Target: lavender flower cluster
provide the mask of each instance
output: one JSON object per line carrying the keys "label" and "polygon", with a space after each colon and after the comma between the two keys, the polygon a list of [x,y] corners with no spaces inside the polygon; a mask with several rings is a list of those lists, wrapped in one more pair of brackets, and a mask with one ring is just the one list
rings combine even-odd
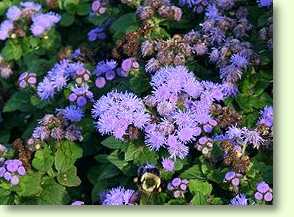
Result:
{"label": "lavender flower cluster", "polygon": [[33,131],[32,136],[27,142],[28,146],[33,150],[38,149],[41,147],[43,141],[53,140],[57,140],[59,141],[63,139],[67,139],[71,141],[82,141],[83,139],[81,128],[70,121],[79,121],[83,116],[83,112],[79,108],[72,106],[68,107],[64,109],[57,109],[57,115],[47,114],[40,120],[37,127]]}
{"label": "lavender flower cluster", "polygon": [[103,15],[107,10],[108,2],[109,4],[108,0],[95,0],[92,2],[91,9],[93,13],[94,14],[100,16],[98,15]]}
{"label": "lavender flower cluster", "polygon": [[138,70],[139,66],[139,65],[135,58],[130,57],[122,61],[121,66],[122,67],[118,67],[118,65],[117,61],[113,60],[107,60],[101,61],[97,63],[96,68],[94,72],[96,76],[96,79],[95,84],[97,88],[102,88],[106,85],[107,81],[115,80],[116,76],[123,77],[127,77],[130,72]]}
{"label": "lavender flower cluster", "polygon": [[145,21],[152,18],[155,14],[157,14],[161,17],[166,18],[171,20],[180,21],[182,16],[182,11],[179,7],[172,5],[171,4],[169,0],[157,1],[159,0],[144,0],[143,4],[137,8],[137,13],[139,18],[143,21]]}
{"label": "lavender flower cluster", "polygon": [[115,91],[110,91],[106,96],[102,96],[94,105],[92,111],[92,115],[94,119],[97,119],[96,124],[97,130],[102,134],[111,134],[118,139],[123,139],[123,137],[128,135],[128,127],[133,126],[137,128],[142,129],[147,122],[149,121],[150,117],[146,112],[145,105],[144,107],[143,101],[133,94],[131,93],[123,93]]}
{"label": "lavender flower cluster", "polygon": [[6,62],[2,56],[0,54],[0,77],[6,79],[8,79],[13,73],[13,71],[10,64]]}
{"label": "lavender flower cluster", "polygon": [[10,159],[8,160],[0,159],[0,178],[2,178],[4,179],[12,185],[18,185],[20,176],[22,176],[26,175],[26,170],[23,165],[22,161],[21,161],[17,159]]}
{"label": "lavender flower cluster", "polygon": [[65,59],[55,64],[53,67],[47,74],[42,81],[38,84],[37,89],[37,93],[42,100],[48,100],[54,97],[56,93],[60,91],[67,86],[70,80],[71,79],[75,81],[74,87],[71,88],[74,93],[75,91],[79,93],[78,95],[82,95],[88,93],[89,97],[87,98],[91,98],[91,94],[87,92],[87,83],[89,80],[91,75],[81,62],[75,62]]}
{"label": "lavender flower cluster", "polygon": [[263,181],[263,182],[258,183],[256,187],[255,199],[260,201],[263,200],[268,202],[272,201],[273,197],[272,193],[272,189],[270,187],[267,183]]}
{"label": "lavender flower cluster", "polygon": [[7,19],[3,21],[0,25],[0,40],[5,40],[9,38],[24,37],[26,33],[21,23],[23,21],[30,25],[30,29],[32,34],[37,37],[42,37],[53,27],[59,22],[61,18],[60,15],[56,14],[52,12],[45,12],[47,13],[42,12],[42,6],[34,2],[28,1],[26,2],[21,2],[19,6],[14,5],[9,8],[6,13],[6,17]]}
{"label": "lavender flower cluster", "polygon": [[35,86],[37,82],[37,78],[36,73],[26,72],[25,72],[21,74],[20,75],[18,79],[18,86],[22,89],[26,88],[27,87],[35,87]]}
{"label": "lavender flower cluster", "polygon": [[234,187],[235,189],[239,187],[238,186],[240,185],[240,179],[242,178],[242,174],[234,172],[235,171],[228,171],[225,175],[224,181],[228,183]]}
{"label": "lavender flower cluster", "polygon": [[167,189],[172,192],[173,196],[176,198],[184,198],[184,194],[186,193],[188,184],[189,182],[185,179],[175,178],[169,183],[168,184]]}
{"label": "lavender flower cluster", "polygon": [[112,188],[112,189],[106,192],[102,193],[100,197],[102,202],[102,205],[107,205],[105,206],[114,205],[118,206],[125,205],[133,205],[132,198],[135,194],[135,191],[130,189],[126,189],[123,187],[115,187],[117,188]]}
{"label": "lavender flower cluster", "polygon": [[185,158],[189,151],[188,147],[186,146],[189,142],[198,140],[201,134],[206,134],[212,132],[213,128],[217,124],[210,113],[210,109],[213,103],[218,101],[222,101],[225,97],[222,91],[222,86],[211,82],[201,81],[196,80],[196,79],[192,73],[188,72],[187,68],[183,66],[179,66],[175,67],[168,67],[160,69],[152,78],[151,85],[153,88],[153,93],[145,98],[145,104],[151,108],[156,108],[158,115],[154,114],[152,119],[159,121],[149,123],[145,128],[146,136],[145,142],[147,146],[156,151],[162,147],[167,149],[171,157]]}

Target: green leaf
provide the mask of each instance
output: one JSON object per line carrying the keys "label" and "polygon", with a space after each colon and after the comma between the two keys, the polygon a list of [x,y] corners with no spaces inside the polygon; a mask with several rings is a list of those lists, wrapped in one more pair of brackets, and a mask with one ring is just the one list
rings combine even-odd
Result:
{"label": "green leaf", "polygon": [[133,76],[129,79],[130,89],[131,87],[132,92],[136,93],[137,95],[141,95],[145,92],[148,91],[149,87],[149,79],[147,75],[143,71],[139,71]]}
{"label": "green leaf", "polygon": [[86,3],[82,4],[79,4],[78,8],[77,9],[77,14],[81,16],[84,16],[89,14],[90,10],[90,4]]}
{"label": "green leaf", "polygon": [[51,150],[47,147],[45,146],[43,149],[39,150],[35,153],[35,156],[32,162],[32,166],[36,169],[43,172],[47,172],[52,166],[54,162],[54,157]]}
{"label": "green leaf", "polygon": [[172,199],[168,201],[169,202],[165,204],[169,205],[185,205],[188,203],[183,199]]}
{"label": "green leaf", "polygon": [[31,108],[30,105],[30,99],[27,93],[23,91],[17,91],[19,92],[15,92],[6,103],[3,109],[3,112],[10,112],[17,111],[17,110],[25,112],[29,110]]}
{"label": "green leaf", "polygon": [[112,137],[109,137],[102,141],[101,144],[106,147],[112,149],[122,149],[127,147],[127,144],[111,136]]}
{"label": "green leaf", "polygon": [[193,166],[186,170],[182,173],[180,175],[181,178],[186,179],[205,179],[205,178],[201,170],[201,168],[199,164],[197,164]]}
{"label": "green leaf", "polygon": [[134,163],[138,165],[141,165],[146,163],[155,164],[156,164],[159,157],[154,151],[152,151],[146,147],[145,146],[143,147],[139,147],[139,149],[137,153],[135,154],[134,159]]}
{"label": "green leaf", "polygon": [[117,150],[113,152],[107,157],[108,160],[119,169],[122,171],[123,171],[123,170],[128,164],[127,162],[119,158],[119,154]]}
{"label": "green leaf", "polygon": [[112,164],[105,164],[101,165],[96,165],[90,168],[90,169],[88,172],[87,176],[89,180],[92,184],[94,184],[98,181],[109,179],[114,177],[121,173],[120,172],[117,167]]}
{"label": "green leaf", "polygon": [[8,205],[13,204],[13,197],[10,190],[8,189],[3,189],[0,185],[0,205]]}
{"label": "green leaf", "polygon": [[26,197],[33,196],[38,194],[42,191],[41,182],[41,174],[39,173],[30,173],[20,178],[19,189],[17,192],[20,196]]}
{"label": "green leaf", "polygon": [[113,22],[110,28],[110,29],[114,34],[114,38],[118,39],[120,37],[127,32],[132,31],[133,31],[139,27],[139,24],[137,20],[136,19],[136,14],[134,13],[127,13],[118,18],[117,20]]}
{"label": "green leaf", "polygon": [[19,60],[21,58],[22,54],[22,49],[20,45],[16,42],[12,40],[8,40],[5,45],[5,46],[2,50],[2,56],[3,56],[5,60],[9,61],[14,60]]}
{"label": "green leaf", "polygon": [[81,184],[81,180],[80,179],[77,175],[77,168],[74,166],[65,171],[60,173],[57,177],[58,182],[62,185],[65,186],[69,187],[78,186]]}
{"label": "green leaf", "polygon": [[192,205],[206,205],[207,203],[207,197],[200,192],[195,192],[193,199],[192,197],[192,202],[191,200]]}
{"label": "green leaf", "polygon": [[66,140],[61,142],[60,141],[58,149],[55,155],[55,165],[56,169],[60,172],[64,172],[71,168],[74,164],[76,160],[82,157],[82,152],[83,154],[82,148],[76,144],[72,142]]}
{"label": "green leaf", "polygon": [[131,143],[131,145],[130,143],[125,153],[125,159],[126,161],[130,161],[134,160],[135,156],[139,151],[137,146],[135,144]]}
{"label": "green leaf", "polygon": [[134,163],[140,165],[146,163],[151,163],[156,164],[158,157],[158,155],[154,152],[148,149],[147,147],[143,146],[139,146],[135,144],[129,144],[127,151],[125,153],[125,160],[128,161],[134,161]]}
{"label": "green leaf", "polygon": [[65,187],[64,187],[57,183],[56,182],[53,178],[48,178],[42,185],[43,190],[38,198],[38,204],[43,205],[61,205],[65,204],[69,202],[69,198],[67,193]]}
{"label": "green leaf", "polygon": [[194,179],[195,180],[190,180],[189,183],[189,188],[190,192],[194,195],[198,192],[199,192],[204,195],[208,195],[211,194],[212,190],[212,185],[205,181],[202,181]]}
{"label": "green leaf", "polygon": [[60,25],[66,27],[67,27],[73,24],[75,19],[76,18],[72,15],[68,13],[64,13],[62,16],[62,18],[60,22]]}

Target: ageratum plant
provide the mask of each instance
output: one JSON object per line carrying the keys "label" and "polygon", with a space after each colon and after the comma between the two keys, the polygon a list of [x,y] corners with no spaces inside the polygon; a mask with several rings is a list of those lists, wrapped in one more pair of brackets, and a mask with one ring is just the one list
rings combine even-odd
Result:
{"label": "ageratum plant", "polygon": [[46,0],[5,0],[0,3],[0,205],[106,205],[225,205],[234,206],[273,205],[273,59],[273,17],[272,0]]}

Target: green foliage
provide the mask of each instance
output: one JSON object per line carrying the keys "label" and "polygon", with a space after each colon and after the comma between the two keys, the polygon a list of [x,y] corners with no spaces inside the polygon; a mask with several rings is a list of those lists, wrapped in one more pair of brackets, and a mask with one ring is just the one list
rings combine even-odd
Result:
{"label": "green foliage", "polygon": [[[21,158],[26,165],[26,176],[20,176],[19,185],[13,186],[0,176],[0,204],[20,204],[59,205],[70,204],[75,200],[83,200],[87,204],[100,204],[100,194],[118,185],[140,192],[139,205],[226,205],[236,193],[224,180],[225,173],[233,169],[232,165],[224,164],[223,157],[226,153],[219,142],[214,142],[211,154],[205,157],[194,147],[201,135],[211,137],[224,134],[228,128],[218,126],[210,133],[203,133],[188,144],[190,154],[184,159],[174,159],[175,170],[166,172],[161,163],[163,158],[168,158],[170,154],[162,148],[157,151],[150,150],[144,143],[144,129],[139,130],[138,139],[131,140],[127,136],[121,141],[112,136],[107,137],[96,131],[91,111],[94,102],[90,102],[82,109],[85,117],[75,124],[82,129],[83,141],[71,142],[67,140],[46,139],[45,141],[39,141],[37,146],[27,144],[40,120],[46,114],[56,114],[56,110],[72,104],[67,98],[76,84],[68,79],[69,85],[58,93],[54,99],[41,100],[37,93],[37,87],[21,89],[17,85],[20,72],[36,72],[38,83],[42,81],[54,64],[65,58],[69,58],[74,50],[79,49],[83,54],[74,60],[83,63],[93,76],[97,62],[107,59],[115,59],[119,67],[126,58],[134,57],[140,65],[138,69],[130,71],[128,77],[116,77],[113,81],[108,81],[105,87],[100,89],[95,87],[95,74],[87,84],[94,93],[93,101],[112,90],[132,92],[142,99],[152,92],[150,84],[151,76],[145,69],[148,61],[153,55],[142,57],[140,49],[143,41],[150,40],[160,41],[170,39],[176,35],[182,35],[193,29],[198,29],[199,24],[203,22],[204,14],[196,14],[187,7],[183,7],[183,18],[178,22],[162,17],[156,12],[153,18],[143,21],[138,18],[137,7],[123,4],[119,1],[109,1],[104,14],[94,14],[91,8],[92,0],[56,0],[57,5],[48,5],[55,1],[36,0],[42,4],[44,12],[53,11],[61,15],[61,21],[53,28],[40,37],[36,37],[31,34],[30,27],[31,22],[22,20],[14,21],[18,26],[9,33],[9,39],[0,41],[0,71],[9,66],[14,73],[8,78],[0,77],[0,142],[7,150],[0,149],[0,158],[11,159]],[[259,30],[267,25],[272,10],[268,8],[259,8],[255,0],[250,1],[236,1],[237,7],[227,11],[228,16],[235,16],[235,9],[241,5],[247,7],[252,30],[248,35],[239,40],[251,42],[252,49],[260,63],[254,65],[255,57],[250,59],[250,65],[246,70],[242,70],[242,77],[236,84],[239,90],[238,96],[228,98],[219,105],[229,107],[237,111],[242,117],[237,126],[256,129],[256,123],[264,106],[273,104],[273,60],[272,52],[258,36]],[[248,197],[250,204],[266,204],[253,200],[257,182],[265,181],[273,187],[273,155],[270,142],[269,147],[263,145],[259,151],[248,145],[244,153],[249,156],[250,166],[241,179],[239,190]],[[221,83],[218,66],[209,61],[208,55],[197,56],[193,55],[186,58],[186,66],[200,80],[206,80]],[[137,168],[145,164],[153,164],[160,172],[161,192],[156,191],[149,193],[143,192]],[[167,190],[168,182],[177,177],[190,181],[183,198],[174,198],[173,192]],[[87,39],[89,31],[106,23],[109,21],[109,26],[105,28],[106,39],[91,42]],[[7,8],[20,2],[20,0],[1,0],[0,5],[1,22],[5,19]],[[125,37],[127,32],[138,31],[139,39],[138,44]],[[155,109],[147,107],[146,111],[152,115],[152,122],[160,121]],[[14,140],[21,138],[24,146],[15,148]],[[128,57],[126,49],[139,49],[134,55]],[[225,55],[229,58],[234,51],[229,49]],[[18,35],[18,28],[26,33],[22,36]],[[144,1],[136,0],[137,6]],[[55,126],[49,125],[49,130]]]}
{"label": "green foliage", "polygon": [[9,112],[20,111],[24,112],[29,111],[30,107],[31,109],[29,96],[26,92],[22,91],[18,91],[20,92],[15,92],[11,97],[6,103],[3,109],[3,112]]}
{"label": "green foliage", "polygon": [[35,154],[34,158],[32,162],[32,166],[36,169],[42,172],[46,172],[51,169],[54,162],[54,157],[52,152],[49,148],[45,146],[43,149],[37,151]]}
{"label": "green foliage", "polygon": [[46,178],[43,182],[42,187],[43,191],[41,193],[38,197],[38,204],[43,205],[54,205],[67,204],[69,201],[69,197],[67,193],[66,188],[57,183],[56,182],[54,179],[50,178]]}
{"label": "green foliage", "polygon": [[15,60],[19,60],[21,57],[23,52],[21,46],[18,42],[19,41],[14,40],[10,40],[6,42],[5,46],[2,50],[1,53],[5,60],[6,59],[8,61]]}
{"label": "green foliage", "polygon": [[193,178],[199,179],[203,179],[205,178],[201,170],[201,168],[199,164],[197,164],[189,168],[180,174],[180,177],[184,179],[195,179]]}
{"label": "green foliage", "polygon": [[128,13],[123,15],[115,21],[113,22],[110,28],[110,29],[113,33],[113,37],[116,39],[117,39],[123,36],[125,32],[126,33],[128,32],[135,31],[139,26],[139,24],[136,18],[136,14],[134,13]]}
{"label": "green foliage", "polygon": [[25,197],[29,197],[38,195],[42,190],[41,183],[41,174],[36,172],[28,174],[25,176],[21,177],[19,186],[19,190],[17,192],[20,196]]}
{"label": "green foliage", "polygon": [[56,168],[59,172],[64,172],[71,168],[75,162],[75,161],[81,157],[82,157],[82,149],[76,144],[69,141],[63,141],[58,144],[59,146],[57,151],[55,155],[55,159],[54,163]]}

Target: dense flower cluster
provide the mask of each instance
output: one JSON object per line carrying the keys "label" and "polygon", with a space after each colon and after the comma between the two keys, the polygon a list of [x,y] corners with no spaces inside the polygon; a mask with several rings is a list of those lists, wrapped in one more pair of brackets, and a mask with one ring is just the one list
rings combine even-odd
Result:
{"label": "dense flower cluster", "polygon": [[87,90],[87,86],[85,85],[89,79],[90,75],[84,67],[83,63],[77,62],[73,62],[69,60],[65,59],[55,64],[53,67],[44,78],[37,86],[37,92],[39,96],[42,100],[48,100],[54,97],[56,93],[60,91],[67,86],[70,79],[76,79],[76,84],[80,86],[72,89],[74,94],[76,88],[78,93],[83,93],[78,95],[83,95]]}
{"label": "dense flower cluster", "polygon": [[263,182],[258,183],[256,187],[255,199],[261,201],[259,200],[263,200],[267,202],[268,202],[272,201],[273,197],[272,193],[272,189],[270,187],[267,183],[263,181]]}
{"label": "dense flower cluster", "polygon": [[33,130],[32,137],[27,141],[28,145],[34,148],[38,149],[40,146],[42,141],[46,141],[51,139],[56,140],[61,140],[65,138],[71,141],[82,141],[83,139],[82,133],[80,128],[76,125],[71,123],[70,121],[78,121],[82,118],[83,114],[81,110],[76,107],[71,106],[64,109],[58,110],[57,115],[48,114],[43,117],[39,122],[38,126]]}
{"label": "dense flower cluster", "polygon": [[124,0],[60,1],[56,0],[36,1],[21,1],[7,0],[1,5],[0,38],[1,43],[0,68],[0,204],[65,204],[73,206],[92,205],[223,205],[240,206],[273,204],[273,140],[274,128],[272,54],[273,50],[273,0]]}
{"label": "dense flower cluster", "polygon": [[109,191],[105,192],[101,195],[101,204],[104,205],[119,205],[117,206],[126,205],[133,205],[132,196],[134,195],[135,191],[130,189],[126,189],[123,187],[115,187],[117,188],[113,188]]}
{"label": "dense flower cluster", "polygon": [[184,195],[187,190],[188,180],[185,179],[175,178],[169,183],[168,184],[167,189],[172,192],[174,197],[177,198],[184,198]]}
{"label": "dense flower cluster", "polygon": [[6,160],[2,159],[4,160],[0,160],[0,178],[2,178],[4,179],[12,185],[16,185],[20,182],[19,181],[20,176],[22,176],[26,175],[26,170],[23,165],[21,161],[17,159],[12,159]]}
{"label": "dense flower cluster", "polygon": [[18,79],[18,86],[23,89],[23,88],[30,87],[35,87],[35,86],[37,82],[37,77],[35,73],[27,72],[25,72],[21,74]]}
{"label": "dense flower cluster", "polygon": [[242,174],[238,173],[235,173],[234,171],[230,171],[226,173],[225,176],[224,181],[229,183],[235,188],[237,188],[238,187],[240,183],[240,179],[242,178]]}
{"label": "dense flower cluster", "polygon": [[177,21],[181,20],[182,15],[182,11],[181,8],[177,7],[178,6],[171,5],[169,0],[164,0],[160,1],[156,0],[144,0],[143,5],[138,7],[137,12],[139,18],[144,21],[150,19],[156,14],[160,16],[168,19]]}
{"label": "dense flower cluster", "polygon": [[148,123],[145,128],[146,134],[145,144],[151,149],[156,151],[163,147],[167,149],[171,157],[185,158],[189,152],[189,148],[185,145],[191,141],[195,141],[202,132],[206,133],[210,133],[217,123],[210,114],[210,109],[214,101],[222,101],[225,97],[222,91],[222,86],[211,82],[197,81],[193,74],[187,70],[184,66],[178,66],[176,67],[171,67],[163,68],[157,72],[152,78],[151,85],[153,88],[153,93],[145,98],[146,105],[152,108],[156,108],[158,115],[162,118],[151,118],[156,119],[160,121]]}
{"label": "dense flower cluster", "polygon": [[242,194],[240,194],[236,195],[232,200],[231,198],[230,204],[234,206],[247,206],[248,204],[248,198],[247,200],[246,195]]}
{"label": "dense flower cluster", "polygon": [[6,79],[10,77],[13,73],[13,72],[9,63],[6,62],[0,54],[0,77]]}
{"label": "dense flower cluster", "polygon": [[104,14],[107,10],[108,2],[108,0],[93,0],[91,7],[92,11],[95,15],[100,15]]}
{"label": "dense flower cluster", "polygon": [[[14,5],[9,8],[6,13],[6,17],[7,19],[3,21],[0,25],[0,40],[5,40],[9,38],[24,37],[26,33],[25,34],[25,30],[21,24],[21,22],[31,20],[31,24],[30,29],[33,35],[37,37],[41,37],[60,21],[61,19],[60,15],[56,14],[52,12],[42,13],[42,6],[37,3],[28,1],[26,2],[22,2],[17,6]],[[27,23],[30,24],[30,22]]]}
{"label": "dense flower cluster", "polygon": [[142,129],[149,120],[149,115],[145,111],[145,107],[142,101],[138,97],[131,93],[123,93],[115,91],[110,91],[106,96],[102,96],[94,105],[92,111],[92,115],[94,119],[98,119],[96,122],[96,126],[99,132],[103,134],[113,134],[116,138],[121,139],[128,134],[128,127],[132,125],[137,128]]}

